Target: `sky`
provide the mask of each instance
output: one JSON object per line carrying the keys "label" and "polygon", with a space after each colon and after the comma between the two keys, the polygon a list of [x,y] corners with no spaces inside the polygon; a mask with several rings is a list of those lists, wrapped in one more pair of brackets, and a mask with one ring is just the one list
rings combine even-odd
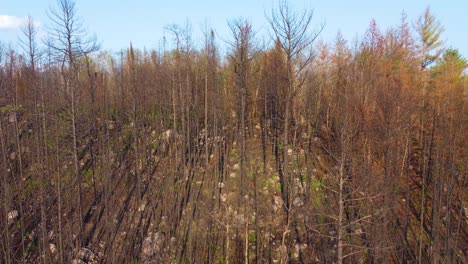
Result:
{"label": "sky", "polygon": [[[88,33],[96,35],[103,49],[116,52],[129,46],[130,42],[137,48],[161,49],[164,36],[169,41],[173,39],[165,27],[172,24],[184,25],[189,22],[193,30],[192,37],[194,45],[202,46],[203,38],[203,29],[207,25],[215,30],[218,39],[221,44],[231,37],[227,21],[240,18],[247,19],[257,32],[258,41],[263,43],[269,41],[269,27],[266,17],[277,4],[279,0],[238,0],[234,1],[220,0],[108,0],[76,0],[78,15],[83,21]],[[395,0],[389,1],[355,0],[289,0],[293,7],[297,10],[309,8],[314,10],[313,26],[326,25],[319,38],[326,42],[333,42],[339,30],[348,41],[362,37],[369,25],[371,20],[375,19],[380,29],[384,30],[392,26],[398,26],[403,12],[407,14],[408,20],[413,24],[429,5],[433,13],[445,28],[442,38],[448,47],[457,48],[465,58],[468,57],[468,0],[454,0],[450,1],[434,0]],[[47,28],[50,24],[47,11],[56,6],[56,0],[0,0],[0,42],[16,46],[21,35],[20,26],[27,15],[31,15],[40,30],[40,37],[46,36]]]}

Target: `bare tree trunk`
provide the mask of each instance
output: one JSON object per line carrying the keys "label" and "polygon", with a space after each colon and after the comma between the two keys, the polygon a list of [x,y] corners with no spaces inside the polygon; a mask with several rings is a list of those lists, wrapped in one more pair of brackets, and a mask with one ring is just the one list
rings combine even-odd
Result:
{"label": "bare tree trunk", "polygon": [[75,103],[76,105],[75,98],[75,87],[72,87],[71,96],[71,114],[72,136],[72,149],[73,161],[74,167],[75,181],[78,186],[78,210],[79,232],[77,235],[77,249],[83,245],[81,245],[83,233],[83,210],[82,185],[80,169],[78,154],[78,143],[76,127],[76,108]]}
{"label": "bare tree trunk", "polygon": [[8,222],[9,214],[9,207],[8,202],[11,198],[10,197],[8,179],[9,172],[8,171],[8,166],[7,162],[6,149],[4,139],[4,130],[1,117],[0,119],[0,140],[2,156],[3,172],[2,174],[3,196],[4,219],[4,230],[5,236],[3,240],[6,245],[4,259],[6,264],[12,263],[12,255],[10,241],[10,234]]}
{"label": "bare tree trunk", "polygon": [[205,76],[205,83],[204,110],[204,129],[205,145],[204,143],[205,149],[205,170],[209,169],[208,168],[209,161],[208,144],[208,75],[206,71]]}
{"label": "bare tree trunk", "polygon": [[[20,139],[20,131],[18,123],[18,114],[17,103],[18,105],[17,99],[18,95],[17,87],[15,87],[14,110],[14,123],[16,146],[16,154],[18,158],[19,184],[18,182],[17,190],[22,193],[25,191],[21,183],[21,182],[25,180],[23,173],[22,147]],[[24,220],[23,199],[24,195],[20,195],[19,203],[20,213],[20,222],[22,253],[22,259],[24,263],[25,261],[26,251],[24,235],[25,231],[24,230]],[[13,61],[11,61],[9,66],[13,67]],[[13,68],[11,68],[11,73],[13,73]],[[10,59],[13,60],[13,57]]]}
{"label": "bare tree trunk", "polygon": [[[345,151],[346,150],[342,149],[342,154],[341,156],[339,178],[340,176],[339,187],[339,199],[338,203],[339,209],[338,207],[339,212],[338,217],[338,249],[337,253],[338,263],[341,264],[343,263],[343,247],[344,247],[343,243],[344,239],[343,235],[344,223],[344,199],[343,195],[344,191],[345,173],[345,162],[346,158]],[[344,141],[342,138],[342,142],[344,143]],[[342,135],[343,139],[344,135]],[[344,148],[344,146],[341,147]]]}
{"label": "bare tree trunk", "polygon": [[61,167],[62,165],[59,152],[59,137],[58,133],[59,129],[59,125],[57,121],[56,126],[56,132],[57,130],[56,137],[56,147],[57,177],[57,196],[58,202],[57,200],[58,214],[58,236],[59,240],[58,247],[59,259],[62,263],[65,261],[64,256],[63,232],[64,232],[63,228],[62,213],[63,215],[62,206],[62,182]]}

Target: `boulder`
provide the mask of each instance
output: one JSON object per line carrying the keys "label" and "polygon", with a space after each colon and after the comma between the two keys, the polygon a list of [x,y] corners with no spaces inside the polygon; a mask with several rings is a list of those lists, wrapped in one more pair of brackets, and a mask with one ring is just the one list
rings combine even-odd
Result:
{"label": "boulder", "polygon": [[300,197],[296,197],[293,201],[293,205],[296,207],[300,207],[303,206],[304,203],[303,202],[301,198]]}
{"label": "boulder", "polygon": [[83,261],[85,263],[93,263],[97,262],[97,257],[95,253],[88,248],[84,247],[80,249],[77,256],[79,260]]}
{"label": "boulder", "polygon": [[57,250],[56,245],[51,243],[50,245],[49,243],[49,249],[51,254],[54,255],[56,254]]}
{"label": "boulder", "polygon": [[147,236],[143,241],[141,257],[143,263],[158,263],[158,257],[162,248],[163,243],[164,239],[164,234],[163,234],[159,232],[153,233],[154,232],[149,232]]}
{"label": "boulder", "polygon": [[169,143],[170,143],[174,142],[177,138],[178,136],[177,131],[176,133],[173,129],[169,129],[165,131],[159,136],[159,140],[162,141]]}
{"label": "boulder", "polygon": [[8,119],[10,123],[14,123],[17,119],[17,113],[15,111],[11,111],[8,116]]}
{"label": "boulder", "polygon": [[14,211],[10,211],[8,214],[8,224],[10,224],[14,222],[18,217],[19,215],[17,210],[12,210]]}

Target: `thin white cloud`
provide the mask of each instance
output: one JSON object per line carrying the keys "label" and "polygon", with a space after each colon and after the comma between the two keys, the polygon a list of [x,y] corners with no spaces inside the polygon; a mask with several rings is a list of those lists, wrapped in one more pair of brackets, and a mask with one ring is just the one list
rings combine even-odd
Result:
{"label": "thin white cloud", "polygon": [[24,23],[25,19],[26,18],[15,17],[17,16],[5,15],[0,15],[0,29],[16,29],[18,28]]}
{"label": "thin white cloud", "polygon": [[[27,19],[27,17],[20,17],[9,15],[0,15],[0,30],[3,29],[17,29],[19,28],[26,23]],[[38,21],[33,21],[34,26],[36,27],[40,27],[41,23]]]}

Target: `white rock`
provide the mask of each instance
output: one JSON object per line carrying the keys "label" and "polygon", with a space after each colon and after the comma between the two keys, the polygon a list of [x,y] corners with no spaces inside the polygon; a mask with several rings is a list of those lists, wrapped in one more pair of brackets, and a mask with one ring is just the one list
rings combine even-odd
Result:
{"label": "white rock", "polygon": [[56,244],[51,244],[53,243],[49,244],[49,249],[52,255],[53,254],[54,255],[57,251],[57,249],[55,245]]}
{"label": "white rock", "polygon": [[54,231],[49,231],[48,235],[48,239],[51,240],[53,239],[55,234],[54,235]]}
{"label": "white rock", "polygon": [[293,204],[295,207],[299,207],[303,206],[304,203],[303,202],[301,198],[300,197],[296,197],[293,202]]}
{"label": "white rock", "polygon": [[94,262],[97,258],[96,254],[89,249],[87,248],[81,248],[78,253],[78,258],[86,263]]}
{"label": "white rock", "polygon": [[[162,234],[149,232],[147,237],[144,239],[142,247],[142,256],[143,262],[151,260],[158,256],[164,238]],[[172,244],[175,239],[173,240],[171,237],[171,239]]]}
{"label": "white rock", "polygon": [[294,250],[293,252],[293,256],[294,258],[298,258],[299,256],[299,252],[300,248],[299,244],[295,244]]}
{"label": "white rock", "polygon": [[8,222],[9,224],[13,222],[17,219],[19,215],[17,210],[12,210],[14,211],[10,211],[8,214]]}
{"label": "white rock", "polygon": [[227,195],[223,193],[220,198],[222,202],[225,202],[227,199]]}
{"label": "white rock", "polygon": [[273,207],[274,211],[277,211],[282,209],[284,203],[281,197],[277,196],[274,196],[274,205]]}
{"label": "white rock", "polygon": [[14,123],[16,121],[17,117],[17,113],[12,111],[12,112],[9,113],[9,115],[8,119],[10,123]]}
{"label": "white rock", "polygon": [[171,129],[168,129],[159,136],[159,140],[170,142],[174,142],[177,137],[177,132]]}
{"label": "white rock", "polygon": [[246,221],[244,216],[243,214],[239,214],[235,216],[236,222],[238,226],[244,226]]}
{"label": "white rock", "polygon": [[144,201],[139,207],[138,210],[139,212],[143,212],[145,210],[146,204]]}

